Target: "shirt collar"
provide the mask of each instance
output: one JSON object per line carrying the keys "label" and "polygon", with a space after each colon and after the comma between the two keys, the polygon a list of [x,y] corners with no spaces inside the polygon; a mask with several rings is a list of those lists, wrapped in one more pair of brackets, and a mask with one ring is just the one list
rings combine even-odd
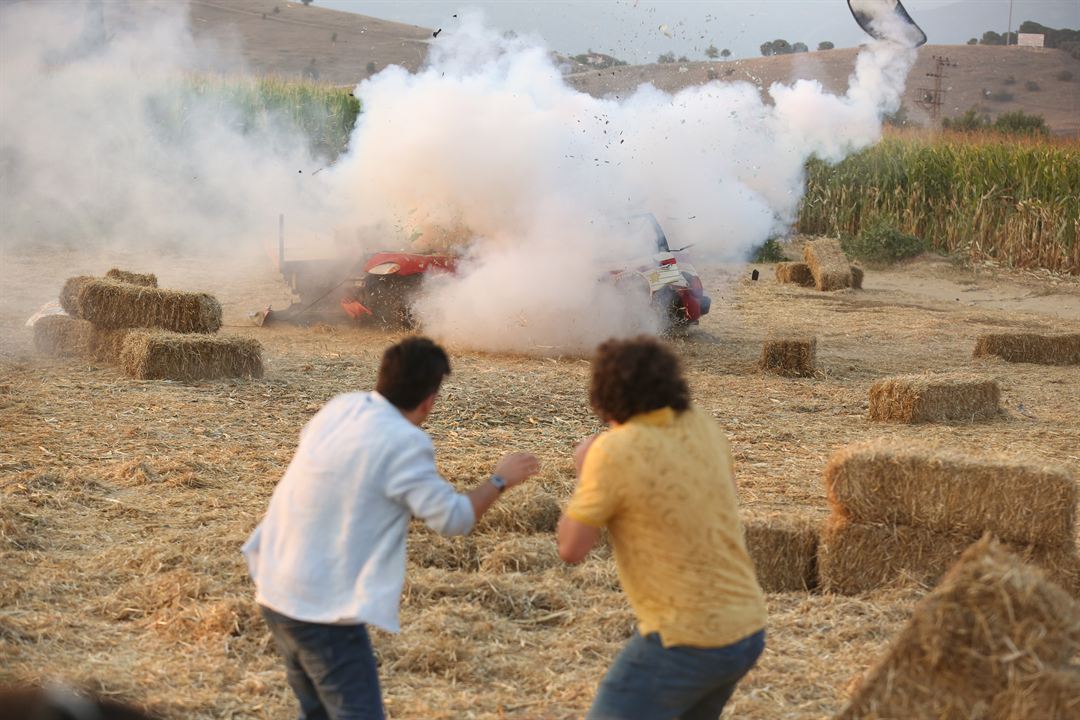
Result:
{"label": "shirt collar", "polygon": [[638,423],[653,426],[665,426],[669,425],[674,421],[675,413],[671,407],[664,407],[658,409],[637,414],[628,419],[627,423]]}

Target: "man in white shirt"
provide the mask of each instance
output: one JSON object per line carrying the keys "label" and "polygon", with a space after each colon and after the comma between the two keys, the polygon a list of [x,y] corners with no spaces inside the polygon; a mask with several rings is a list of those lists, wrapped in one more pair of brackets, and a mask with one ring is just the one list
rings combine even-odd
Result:
{"label": "man in white shirt", "polygon": [[498,460],[493,475],[466,494],[459,493],[437,473],[431,438],[420,427],[432,410],[443,377],[451,372],[445,351],[427,338],[413,337],[388,348],[383,355],[374,392],[344,394],[331,399],[302,430],[297,452],[274,492],[266,514],[243,547],[259,605],[286,664],[287,678],[300,703],[300,720],[384,717],[374,656],[365,626],[369,624],[396,633],[406,562],[406,538],[410,519],[415,516],[443,535],[466,534],[504,490],[519,484],[539,470],[539,463],[531,453],[511,453]]}

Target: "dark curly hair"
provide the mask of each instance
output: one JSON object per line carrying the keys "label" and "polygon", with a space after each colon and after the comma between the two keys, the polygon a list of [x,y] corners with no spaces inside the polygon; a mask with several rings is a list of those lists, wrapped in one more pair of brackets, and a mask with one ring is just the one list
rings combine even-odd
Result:
{"label": "dark curly hair", "polygon": [[634,415],[666,407],[681,413],[689,407],[689,389],[683,376],[679,360],[671,350],[652,337],[641,336],[626,340],[608,340],[598,347],[592,361],[592,374],[589,392],[590,403],[595,413],[604,421],[625,422]]}
{"label": "dark curly hair", "polygon": [[428,338],[420,337],[411,337],[385,349],[377,375],[376,390],[399,409],[407,411],[414,409],[429,396],[438,390],[444,377],[450,374],[449,360],[444,350]]}

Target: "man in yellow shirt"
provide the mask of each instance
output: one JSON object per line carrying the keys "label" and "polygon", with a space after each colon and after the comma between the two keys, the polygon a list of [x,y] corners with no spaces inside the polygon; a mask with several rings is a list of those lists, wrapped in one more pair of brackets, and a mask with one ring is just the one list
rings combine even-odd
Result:
{"label": "man in yellow shirt", "polygon": [[611,429],[580,444],[574,456],[580,480],[557,528],[559,555],[570,564],[582,561],[595,544],[603,527],[609,528],[620,580],[638,621],[637,631],[609,669],[589,710],[588,720],[717,719],[739,680],[751,669],[764,649],[766,613],[764,598],[745,546],[728,441],[712,417],[690,405],[688,389],[675,354],[654,339],[644,337],[625,341],[610,340],[600,345],[593,362],[590,399],[594,411]]}

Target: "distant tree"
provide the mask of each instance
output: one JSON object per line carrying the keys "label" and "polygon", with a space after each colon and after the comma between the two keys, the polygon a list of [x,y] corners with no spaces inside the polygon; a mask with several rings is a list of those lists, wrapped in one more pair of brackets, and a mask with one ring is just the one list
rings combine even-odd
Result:
{"label": "distant tree", "polygon": [[716,46],[710,43],[710,46],[706,49],[704,54],[708,59],[713,60],[717,59],[719,57],[720,53]]}
{"label": "distant tree", "polygon": [[678,58],[678,62],[682,63],[683,62],[689,62],[689,61],[688,57],[684,55],[685,56],[681,56]]}
{"label": "distant tree", "polygon": [[1001,34],[994,31],[985,31],[983,34],[979,42],[984,45],[1006,45],[1006,38]]}
{"label": "distant tree", "polygon": [[1068,70],[1063,70],[1058,73],[1054,76],[1058,81],[1065,82],[1069,82],[1073,80],[1074,76],[1072,72]]}
{"label": "distant tree", "polygon": [[998,116],[993,125],[994,129],[1002,133],[1024,135],[1048,135],[1049,133],[1044,117],[1040,115],[1028,114],[1021,111],[1016,111],[1009,113],[1004,113]]}
{"label": "distant tree", "polygon": [[370,75],[375,74],[377,67],[375,61],[369,61],[366,66],[366,72]]}
{"label": "distant tree", "polygon": [[772,41],[764,43],[760,46],[760,50],[763,56],[768,56],[788,54],[793,52],[792,45],[787,41],[783,39],[777,39]]}
{"label": "distant tree", "polygon": [[979,39],[972,37],[974,38],[970,38],[967,42],[967,45],[977,45],[979,41],[977,40]]}
{"label": "distant tree", "polygon": [[835,44],[830,41],[823,41],[818,44],[817,50],[820,51],[830,50],[835,48]]}
{"label": "distant tree", "polygon": [[726,58],[731,56],[731,51],[726,48],[720,51],[720,53],[721,57]]}
{"label": "distant tree", "polygon": [[669,53],[664,53],[658,56],[657,62],[663,64],[673,63],[676,62],[675,54],[672,52],[667,52]]}
{"label": "distant tree", "polygon": [[1030,80],[1025,83],[1025,88],[1030,92],[1037,92],[1041,90],[1041,86],[1034,80]]}
{"label": "distant tree", "polygon": [[970,132],[988,129],[991,123],[989,116],[979,113],[973,108],[962,115],[955,118],[944,118],[942,121],[943,128],[961,132]]}
{"label": "distant tree", "polygon": [[309,6],[312,4],[313,0],[301,0],[302,4],[305,6]]}
{"label": "distant tree", "polygon": [[331,43],[336,43],[337,41],[337,33],[333,32],[331,36]]}
{"label": "distant tree", "polygon": [[808,47],[805,43],[801,42],[797,42],[792,45],[792,53],[803,53],[808,52]]}

